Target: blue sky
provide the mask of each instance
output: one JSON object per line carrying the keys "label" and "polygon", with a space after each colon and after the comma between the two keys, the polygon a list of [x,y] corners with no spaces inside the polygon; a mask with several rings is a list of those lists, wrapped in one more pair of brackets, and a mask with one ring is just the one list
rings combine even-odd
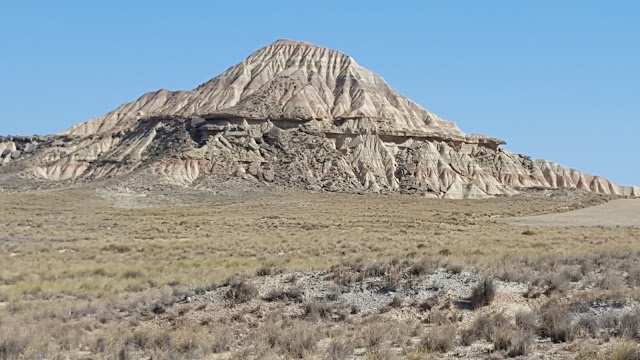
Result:
{"label": "blue sky", "polygon": [[629,185],[640,185],[640,169],[637,165],[640,93],[640,1],[539,0],[523,1],[504,0],[380,1],[157,1],[60,1],[4,1],[0,6],[0,134],[53,133],[90,118],[99,116],[149,91],[165,88],[174,90],[195,88],[260,48],[280,38],[301,40],[344,51],[364,66],[382,75],[392,87],[441,117],[456,122],[465,132],[486,134],[506,140],[511,151],[548,159]]}

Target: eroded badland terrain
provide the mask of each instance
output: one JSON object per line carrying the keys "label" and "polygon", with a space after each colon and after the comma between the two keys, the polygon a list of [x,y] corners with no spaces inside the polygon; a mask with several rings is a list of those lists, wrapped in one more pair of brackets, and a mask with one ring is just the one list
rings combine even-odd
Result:
{"label": "eroded badland terrain", "polygon": [[498,359],[505,358],[556,359],[640,359],[640,209],[639,190],[551,162],[509,152],[501,140],[482,135],[470,135],[394,91],[383,79],[341,52],[301,42],[281,40],[259,50],[215,78],[190,91],[159,90],[53,136],[0,136],[0,359]]}

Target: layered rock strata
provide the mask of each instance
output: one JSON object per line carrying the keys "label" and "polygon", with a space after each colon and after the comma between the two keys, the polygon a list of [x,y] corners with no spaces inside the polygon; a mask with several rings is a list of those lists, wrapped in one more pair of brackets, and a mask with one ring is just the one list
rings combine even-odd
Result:
{"label": "layered rock strata", "polygon": [[502,149],[503,141],[482,135],[467,135],[453,123],[444,120],[396,92],[378,75],[360,66],[350,57],[340,52],[300,42],[281,40],[255,52],[245,60],[194,90],[173,92],[166,90],[146,94],[104,116],[81,123],[57,135],[37,137],[0,137],[0,177],[29,177],[54,181],[89,181],[129,174],[134,171],[185,186],[201,186],[238,177],[251,181],[333,191],[397,191],[444,198],[477,198],[515,194],[522,188],[572,188],[615,195],[638,196],[640,189],[616,185],[608,180],[543,160],[534,160]]}

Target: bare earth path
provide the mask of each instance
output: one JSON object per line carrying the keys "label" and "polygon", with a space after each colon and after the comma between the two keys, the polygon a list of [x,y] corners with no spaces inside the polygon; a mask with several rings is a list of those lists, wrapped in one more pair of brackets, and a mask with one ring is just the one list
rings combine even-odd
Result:
{"label": "bare earth path", "polygon": [[640,226],[640,199],[623,199],[621,200],[615,200],[602,205],[585,208],[564,213],[559,213],[503,219],[502,221],[512,224],[520,225],[537,226],[575,227],[586,226]]}

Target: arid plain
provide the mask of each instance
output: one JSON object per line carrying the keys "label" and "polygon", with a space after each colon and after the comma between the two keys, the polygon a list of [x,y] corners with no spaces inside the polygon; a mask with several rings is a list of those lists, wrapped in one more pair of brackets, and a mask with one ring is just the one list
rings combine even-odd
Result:
{"label": "arid plain", "polygon": [[[444,200],[394,194],[347,194],[284,190],[243,191],[205,195],[179,186],[163,194],[81,188],[0,194],[0,230],[0,358],[256,358],[413,358],[527,356],[534,358],[609,358],[612,352],[625,350],[637,335],[636,303],[640,295],[635,286],[640,279],[640,229],[636,226],[544,226],[511,224],[507,218],[542,214],[552,215],[606,203],[610,196],[568,191],[529,191],[519,196],[477,200]],[[472,294],[482,281],[491,281],[490,299],[476,303]]]}

